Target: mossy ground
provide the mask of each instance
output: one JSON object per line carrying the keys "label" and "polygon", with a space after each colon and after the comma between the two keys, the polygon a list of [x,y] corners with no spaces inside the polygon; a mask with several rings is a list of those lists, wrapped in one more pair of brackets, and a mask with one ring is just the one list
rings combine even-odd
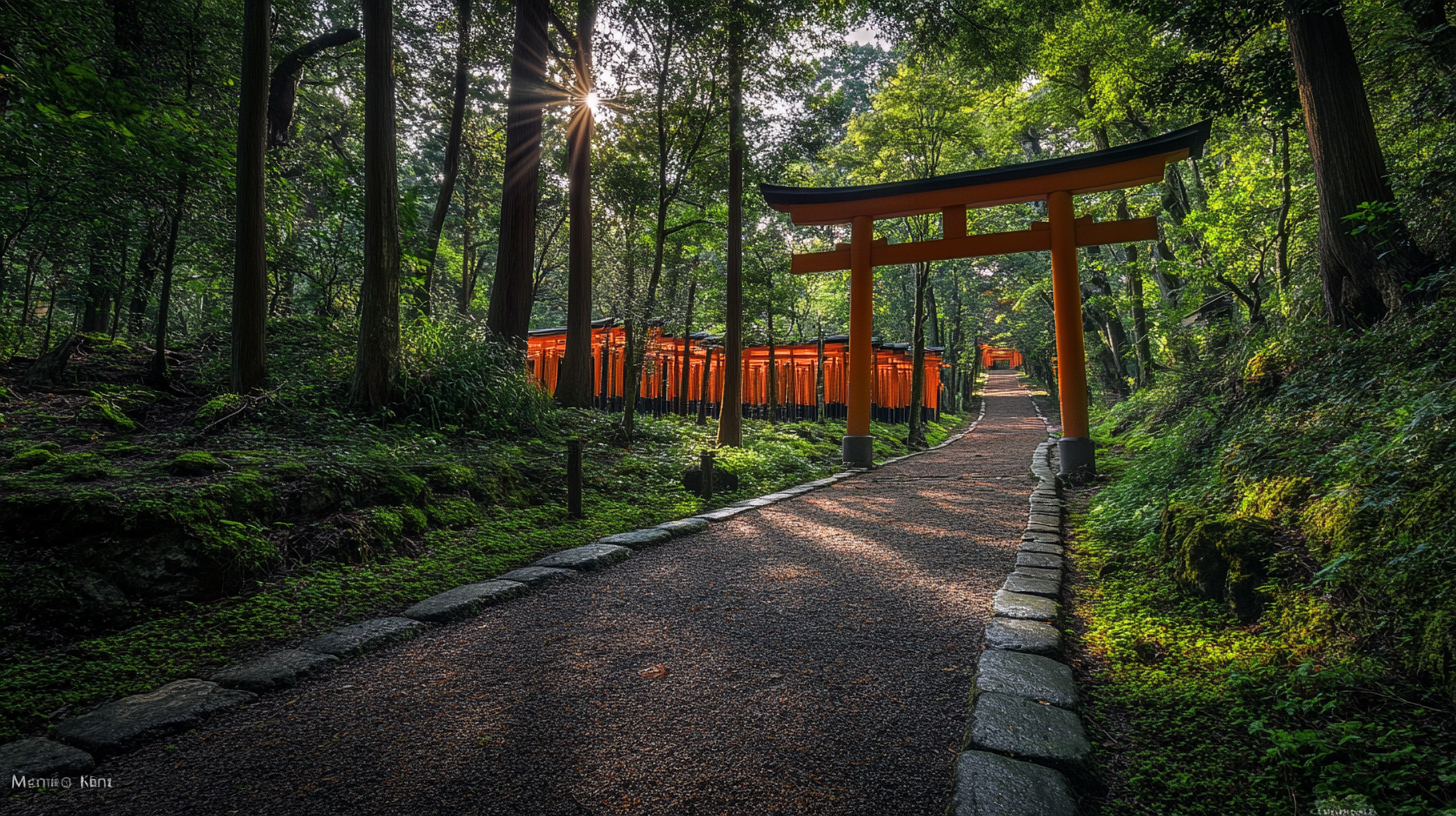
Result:
{"label": "mossy ground", "polygon": [[[98,394],[129,392],[147,357],[99,341],[73,368],[69,394],[17,389],[0,409],[0,513],[16,536],[0,546],[0,741],[42,732],[50,722],[88,706],[211,670],[279,645],[297,643],[340,623],[392,612],[447,588],[499,574],[551,552],[607,535],[712,509],[680,486],[680,475],[713,441],[716,425],[697,426],[689,418],[640,416],[632,448],[615,447],[618,417],[590,411],[546,411],[525,433],[386,417],[359,418],[335,407],[341,364],[333,353],[304,354],[306,375],[284,383],[270,396],[247,403],[219,394],[216,361],[203,345],[181,348],[195,398],[168,395],[110,403],[129,406],[132,428],[95,409]],[[748,419],[743,449],[718,450],[717,464],[739,475],[739,489],[716,495],[711,507],[822,477],[838,470],[842,422],[773,424]],[[569,520],[565,508],[565,441],[574,435],[584,439],[584,520]],[[873,425],[880,458],[905,454],[905,426]],[[943,440],[963,419],[950,416],[928,428],[932,445]],[[317,333],[283,334],[297,352]]]}
{"label": "mossy ground", "polygon": [[[1103,486],[1079,493],[1074,515],[1073,660],[1087,697],[1084,716],[1111,789],[1093,805],[1098,814],[1309,814],[1322,805],[1379,815],[1456,814],[1456,691],[1451,650],[1456,558],[1449,521],[1456,436],[1456,350],[1433,338],[1453,335],[1456,305],[1448,301],[1360,336],[1342,336],[1314,324],[1225,338],[1217,351],[1163,376],[1160,384],[1105,412],[1095,430]],[[1187,554],[1163,542],[1178,539],[1177,521],[1158,525],[1168,507],[1195,507],[1218,527],[1268,531],[1256,551],[1263,551],[1262,615],[1240,624],[1227,602],[1197,598],[1187,585]]]}

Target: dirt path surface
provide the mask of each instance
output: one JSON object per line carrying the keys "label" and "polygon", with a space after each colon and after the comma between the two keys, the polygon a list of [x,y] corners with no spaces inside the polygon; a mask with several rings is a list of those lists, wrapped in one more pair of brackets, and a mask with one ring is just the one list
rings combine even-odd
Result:
{"label": "dirt path surface", "polygon": [[[414,641],[348,662],[336,671],[97,767],[114,787],[0,799],[6,814],[608,814],[932,814],[944,805],[991,595],[1013,566],[1031,482],[1027,465],[1046,430],[1011,372],[992,372],[983,423],[958,443],[721,523],[704,533],[640,553],[609,570],[533,593],[459,624],[433,628]],[[656,680],[638,674],[657,664],[668,672]]]}

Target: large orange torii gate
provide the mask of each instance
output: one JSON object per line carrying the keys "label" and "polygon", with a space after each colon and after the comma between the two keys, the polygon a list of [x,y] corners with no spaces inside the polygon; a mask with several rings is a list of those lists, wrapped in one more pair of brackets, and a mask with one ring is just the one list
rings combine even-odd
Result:
{"label": "large orange torii gate", "polygon": [[[1061,366],[1059,392],[1063,432],[1059,445],[1061,472],[1077,479],[1095,475],[1095,458],[1089,430],[1081,301],[1076,252],[1079,246],[1157,240],[1156,218],[1096,223],[1090,217],[1074,218],[1072,196],[1121,189],[1163,180],[1166,164],[1200,155],[1212,122],[1206,121],[1188,128],[1120,147],[1042,161],[903,182],[841,188],[799,188],[765,184],[759,187],[770,207],[789,214],[795,226],[851,224],[851,241],[827,252],[795,253],[791,264],[794,274],[850,269],[849,387],[847,427],[841,454],[846,465],[872,465],[872,441],[869,435],[873,268],[877,266],[1051,250],[1056,343]],[[1033,222],[1028,230],[967,236],[966,209],[1034,201],[1047,202],[1048,222]],[[941,212],[942,239],[892,244],[873,238],[874,221]]]}

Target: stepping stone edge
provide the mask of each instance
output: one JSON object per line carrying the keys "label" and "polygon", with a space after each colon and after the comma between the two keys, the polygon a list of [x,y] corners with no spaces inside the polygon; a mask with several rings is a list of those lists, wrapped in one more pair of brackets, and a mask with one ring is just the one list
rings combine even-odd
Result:
{"label": "stepping stone edge", "polygon": [[1036,447],[1030,469],[1038,484],[1033,493],[1014,569],[993,599],[993,615],[984,632],[985,648],[978,661],[964,743],[956,763],[947,816],[1074,816],[1078,813],[1073,785],[1097,788],[1090,744],[1075,709],[1079,699],[1070,668],[1054,659],[1061,651],[1061,632],[1048,622],[1058,617],[1064,551],[1061,526],[1064,517],[1055,440],[1050,433],[1051,426],[1033,398],[1033,405],[1049,429],[1049,439]]}
{"label": "stepping stone edge", "polygon": [[224,688],[216,683],[190,678],[168,684],[150,693],[135,695],[104,705],[91,712],[62,721],[52,732],[57,739],[100,758],[127,752],[154,738],[188,730],[214,714],[250,703],[258,696],[248,691]]}

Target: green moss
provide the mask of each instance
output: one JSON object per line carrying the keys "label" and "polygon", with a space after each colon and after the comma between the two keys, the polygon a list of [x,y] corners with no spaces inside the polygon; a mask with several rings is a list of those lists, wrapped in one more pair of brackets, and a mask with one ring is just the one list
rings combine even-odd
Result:
{"label": "green moss", "polygon": [[196,415],[197,424],[207,424],[235,411],[245,398],[239,394],[225,393],[212,398],[199,408]]}
{"label": "green moss", "polygon": [[475,470],[464,465],[449,462],[432,465],[426,469],[424,476],[429,486],[436,491],[450,493],[455,493],[475,489],[479,486],[480,482]]}
{"label": "green moss", "polygon": [[43,473],[63,482],[81,482],[92,481],[113,476],[118,474],[103,457],[92,453],[80,453],[76,454],[61,454],[36,469],[37,474]]}
{"label": "green moss", "polygon": [[[56,453],[49,449],[41,447],[36,447],[14,455],[7,461],[7,469],[14,470],[27,470],[48,463],[57,457]],[[59,446],[48,442],[58,450]]]}
{"label": "green moss", "polygon": [[479,507],[475,502],[467,498],[455,496],[437,496],[424,508],[430,526],[453,529],[460,529],[480,524],[485,518]]}
{"label": "green moss", "polygon": [[178,476],[199,476],[228,470],[228,466],[206,451],[195,451],[180,454],[174,458],[167,468],[168,472]]}
{"label": "green moss", "polygon": [[100,454],[110,459],[122,458],[144,453],[148,448],[126,441],[113,441],[102,443],[98,449]]}
{"label": "green moss", "polygon": [[82,417],[107,424],[116,430],[124,432],[133,432],[136,428],[136,423],[124,414],[121,409],[110,400],[97,395],[82,409]]}
{"label": "green moss", "polygon": [[272,469],[274,474],[280,477],[287,478],[294,478],[305,475],[309,472],[309,468],[306,464],[296,461],[288,461],[275,464]]}

